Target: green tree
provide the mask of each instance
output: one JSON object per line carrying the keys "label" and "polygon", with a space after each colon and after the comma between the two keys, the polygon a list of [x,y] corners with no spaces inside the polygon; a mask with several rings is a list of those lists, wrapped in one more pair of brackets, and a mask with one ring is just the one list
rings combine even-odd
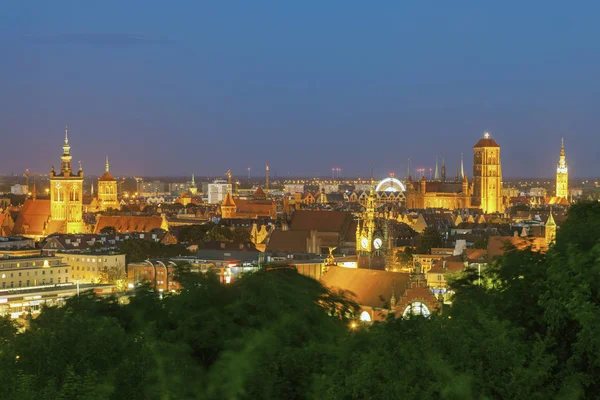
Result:
{"label": "green tree", "polygon": [[407,246],[402,250],[398,250],[396,253],[396,260],[400,267],[401,268],[407,268],[412,266],[413,260],[413,256],[415,253],[415,248],[408,246]]}
{"label": "green tree", "polygon": [[443,244],[443,238],[440,232],[436,229],[432,227],[428,226],[424,230],[420,235],[417,246],[416,251],[419,254],[430,254],[432,248],[437,247],[441,247]]}

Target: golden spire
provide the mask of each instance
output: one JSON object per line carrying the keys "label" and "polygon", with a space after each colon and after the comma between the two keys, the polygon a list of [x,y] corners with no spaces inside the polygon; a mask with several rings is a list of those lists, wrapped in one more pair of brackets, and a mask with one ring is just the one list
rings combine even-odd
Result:
{"label": "golden spire", "polygon": [[561,147],[560,156],[563,157],[565,156],[564,143],[564,138],[565,137],[561,138]]}
{"label": "golden spire", "polygon": [[109,172],[109,162],[108,155],[106,155],[105,168],[105,172],[109,173],[107,172]]}
{"label": "golden spire", "polygon": [[67,146],[68,142],[68,126],[66,126],[65,131],[65,143]]}

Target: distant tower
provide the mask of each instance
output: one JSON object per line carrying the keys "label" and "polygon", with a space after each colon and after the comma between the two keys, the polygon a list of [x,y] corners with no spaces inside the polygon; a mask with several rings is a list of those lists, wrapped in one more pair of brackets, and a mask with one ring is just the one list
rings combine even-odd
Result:
{"label": "distant tower", "polygon": [[411,174],[410,159],[409,157],[408,162],[407,173],[406,178],[408,181],[412,180]]}
{"label": "distant tower", "polygon": [[105,168],[105,172],[98,180],[98,198],[100,205],[100,209],[104,211],[110,209],[119,210],[119,204],[117,196],[117,182],[115,178],[109,172],[110,168],[108,156],[106,156]]}
{"label": "distant tower", "polygon": [[438,181],[440,180],[439,175],[438,162],[438,158],[436,155],[435,172],[434,177],[434,181]]}
{"label": "distant tower", "polygon": [[196,195],[198,191],[198,189],[195,182],[195,176],[196,175],[192,174],[191,182],[189,186],[188,191],[191,195]]}
{"label": "distant tower", "polygon": [[270,164],[266,163],[266,178],[265,191],[267,198],[269,195],[269,165]]}
{"label": "distant tower", "polygon": [[545,225],[545,240],[548,245],[549,245],[555,241],[556,237],[556,232],[557,226],[554,220],[552,213],[552,209],[550,209],[550,212],[549,217]]}
{"label": "distant tower", "polygon": [[50,206],[51,220],[56,221],[63,221],[64,225],[61,229],[61,233],[81,233],[85,231],[85,225],[82,218],[83,210],[82,196],[84,175],[81,166],[75,174],[72,169],[70,149],[68,138],[68,128],[66,128],[63,149],[63,153],[61,157],[61,167],[60,172],[56,173],[53,167],[50,173]]}
{"label": "distant tower", "polygon": [[221,205],[221,214],[222,218],[232,218],[235,216],[237,207],[235,202],[232,197],[230,192],[228,191]]}
{"label": "distant tower", "polygon": [[562,141],[560,154],[559,161],[557,165],[556,182],[556,197],[561,197],[568,198],[568,170],[565,153],[564,146],[564,137]]}
{"label": "distant tower", "polygon": [[441,179],[443,183],[444,182],[446,181],[446,170],[444,158],[442,155],[441,175]]}
{"label": "distant tower", "polygon": [[461,158],[460,175],[461,179],[464,179],[465,175],[464,170],[464,166],[463,153],[461,153]]}
{"label": "distant tower", "polygon": [[474,148],[473,185],[473,193],[472,206],[481,208],[486,213],[504,212],[502,193],[502,176],[500,158],[500,146],[491,138],[489,133],[485,132],[483,138],[478,141]]}

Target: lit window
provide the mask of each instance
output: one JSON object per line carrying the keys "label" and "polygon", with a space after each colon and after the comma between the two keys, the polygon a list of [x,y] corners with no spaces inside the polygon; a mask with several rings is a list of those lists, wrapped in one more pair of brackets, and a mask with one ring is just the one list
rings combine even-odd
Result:
{"label": "lit window", "polygon": [[420,315],[424,317],[428,317],[430,316],[430,312],[426,305],[420,302],[413,302],[407,306],[403,313],[403,317],[409,317],[413,315]]}

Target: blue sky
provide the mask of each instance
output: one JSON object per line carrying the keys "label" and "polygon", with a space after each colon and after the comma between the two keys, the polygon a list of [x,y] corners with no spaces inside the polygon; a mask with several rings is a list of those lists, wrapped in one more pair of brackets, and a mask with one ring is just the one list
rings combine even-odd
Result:
{"label": "blue sky", "polygon": [[142,175],[175,174],[221,175],[228,169],[245,176],[247,166],[262,173],[266,160],[277,175],[327,175],[332,167],[341,167],[346,175],[368,175],[372,165],[379,176],[391,171],[404,177],[409,156],[414,167],[433,167],[436,156],[444,156],[452,176],[462,151],[470,171],[472,146],[487,129],[502,147],[504,176],[553,176],[561,139],[564,135],[571,172],[579,176],[599,175],[600,80],[600,26],[597,22],[599,2],[359,2],[245,2],[65,1],[57,2],[5,2],[0,7],[0,131],[3,145],[0,172],[45,171],[59,162],[64,126],[68,124],[75,160],[81,160],[87,174],[101,173],[105,154],[110,156],[114,173]]}

